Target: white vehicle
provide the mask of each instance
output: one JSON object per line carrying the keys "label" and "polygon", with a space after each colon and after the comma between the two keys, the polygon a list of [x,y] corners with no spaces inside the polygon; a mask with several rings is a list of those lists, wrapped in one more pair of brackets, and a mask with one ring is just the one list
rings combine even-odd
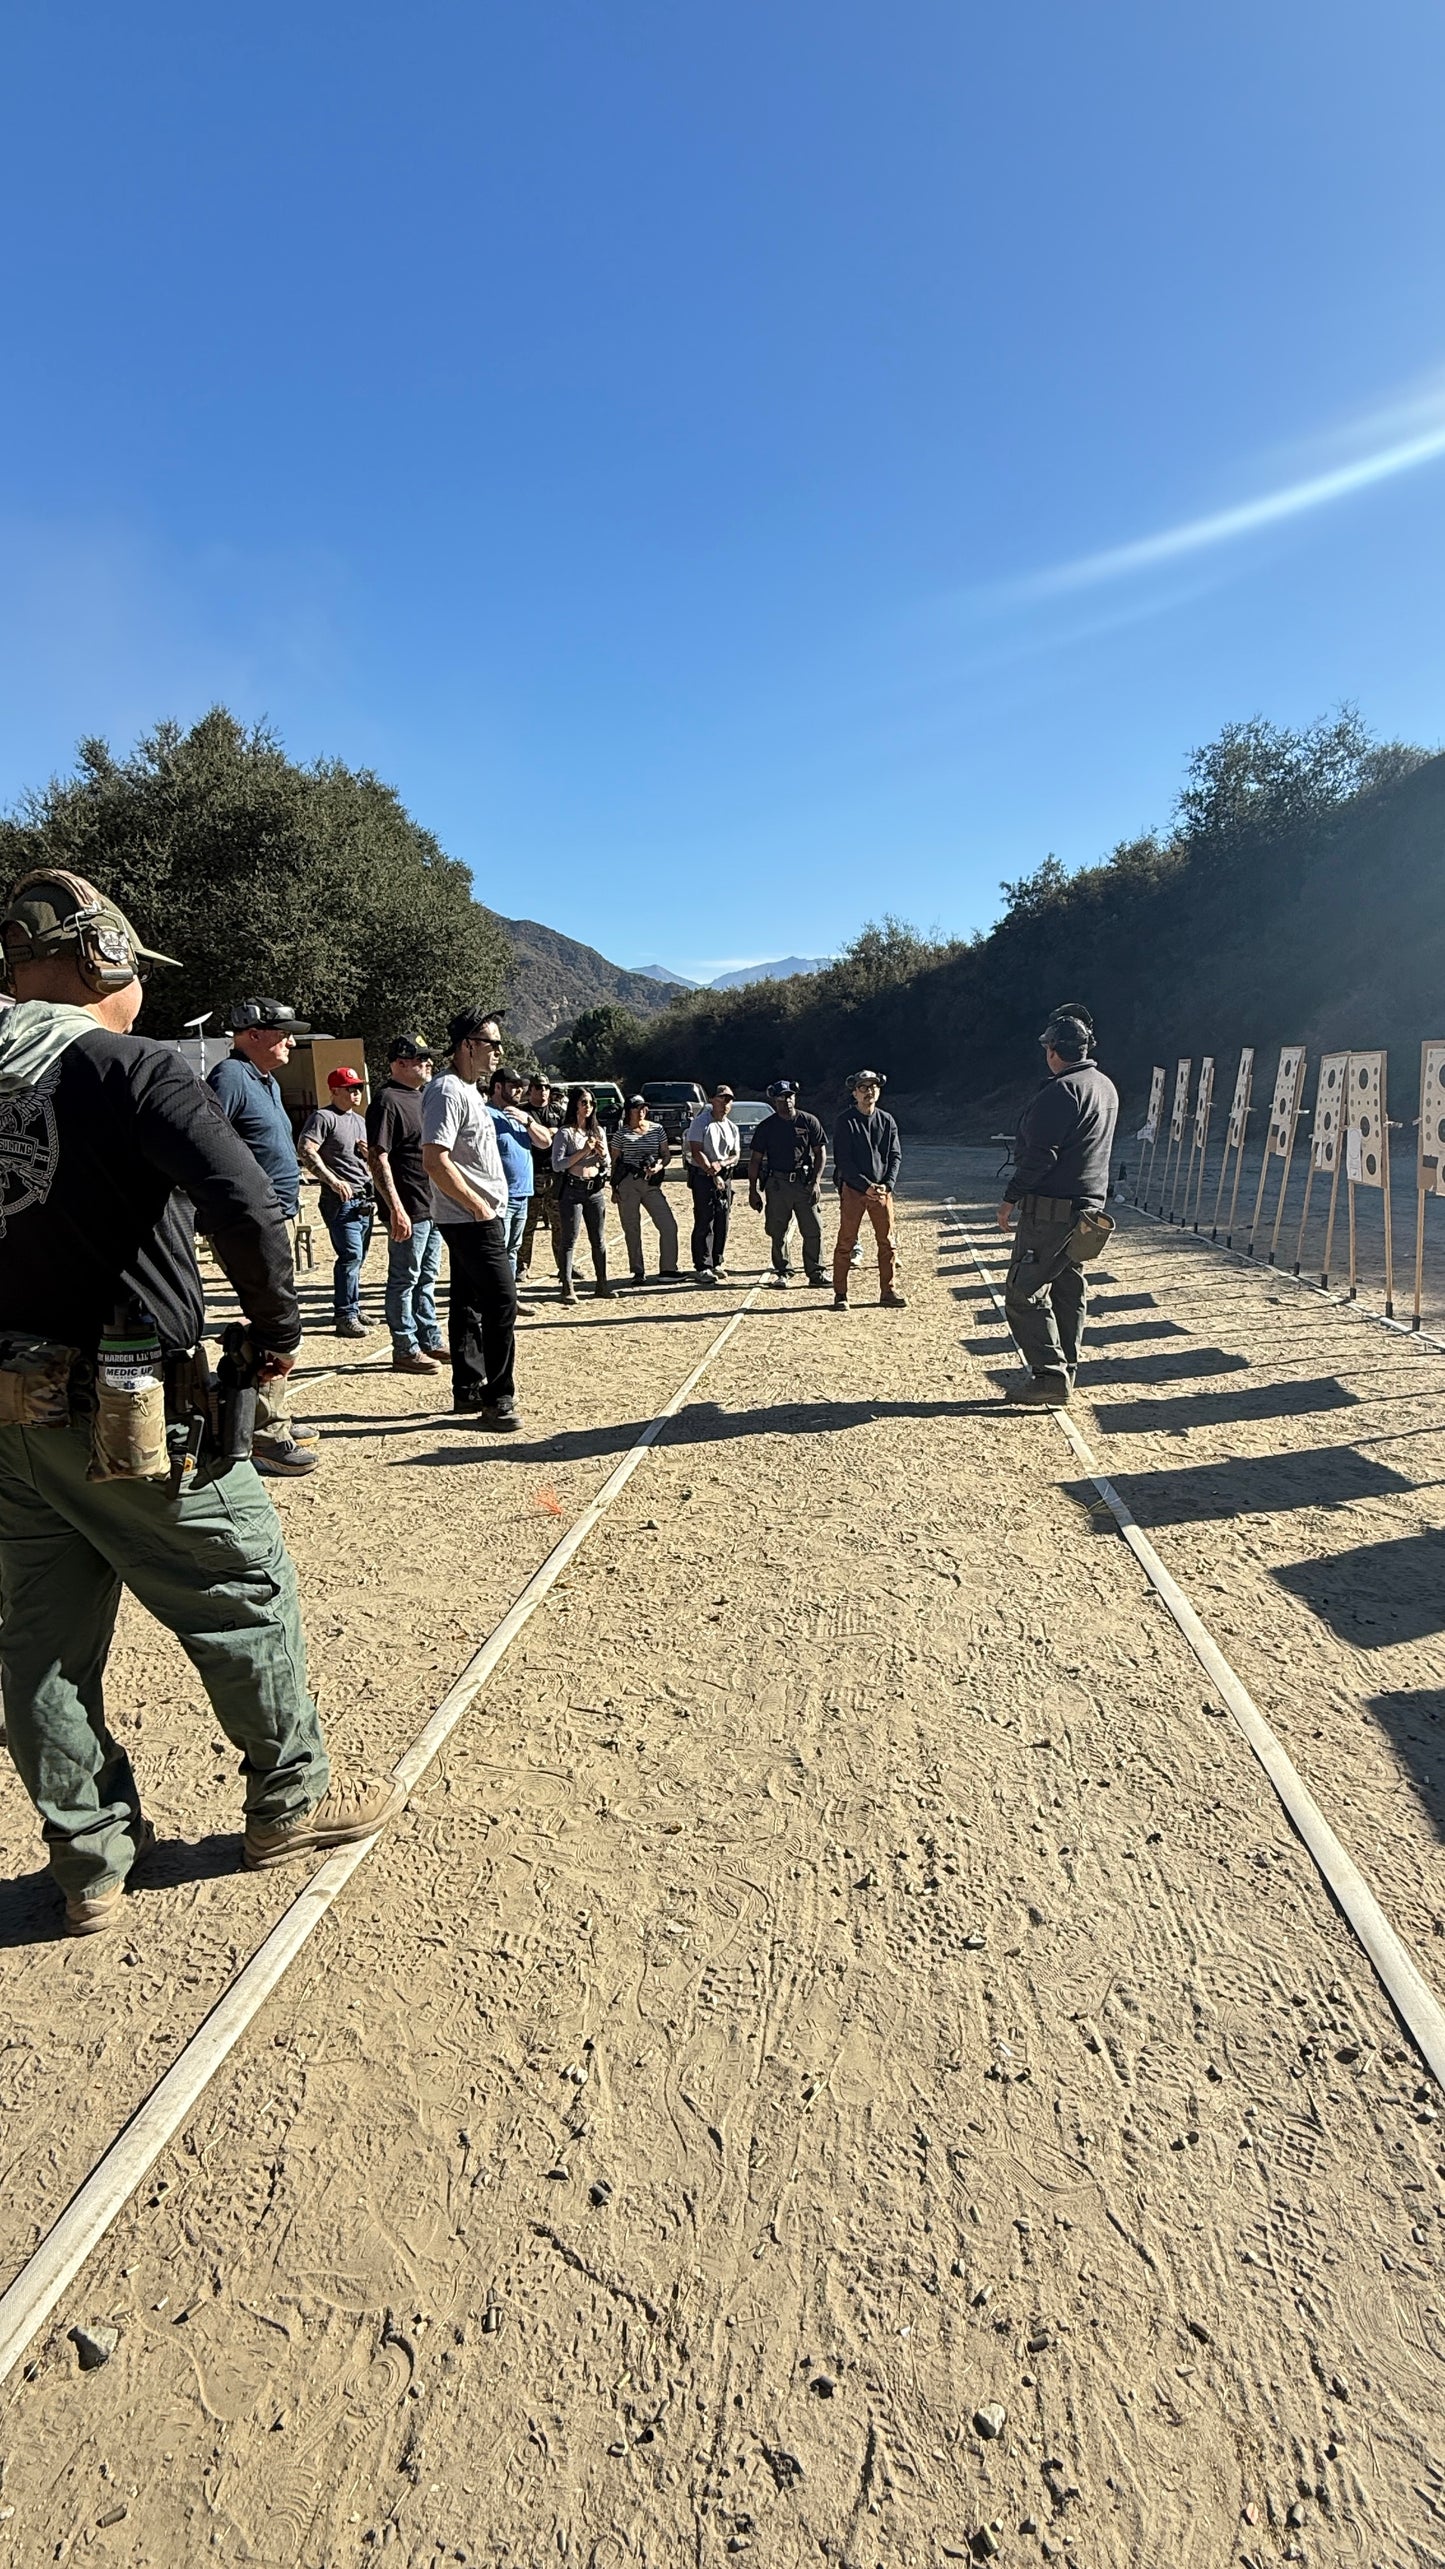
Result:
{"label": "white vehicle", "polygon": [[740,1172],[745,1173],[754,1131],[774,1110],[768,1101],[754,1099],[735,1099],[730,1110],[732,1120],[738,1128],[741,1145]]}

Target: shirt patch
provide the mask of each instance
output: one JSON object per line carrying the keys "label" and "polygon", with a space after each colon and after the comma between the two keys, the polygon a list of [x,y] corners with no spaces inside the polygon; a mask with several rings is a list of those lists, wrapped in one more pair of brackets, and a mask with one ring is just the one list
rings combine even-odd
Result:
{"label": "shirt patch", "polygon": [[36,1090],[0,1098],[0,1237],[4,1237],[9,1221],[19,1214],[47,1201],[59,1162],[58,1132],[52,1096]]}

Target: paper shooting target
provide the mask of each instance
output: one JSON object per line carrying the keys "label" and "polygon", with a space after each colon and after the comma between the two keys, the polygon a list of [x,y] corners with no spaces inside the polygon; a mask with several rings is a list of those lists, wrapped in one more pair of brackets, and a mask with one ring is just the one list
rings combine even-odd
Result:
{"label": "paper shooting target", "polygon": [[1346,1130],[1351,1135],[1358,1135],[1358,1144],[1352,1144],[1349,1155],[1358,1164],[1347,1172],[1359,1184],[1380,1189],[1384,1185],[1386,1055],[1383,1050],[1350,1054]]}
{"label": "paper shooting target", "polygon": [[1430,1171],[1434,1170],[1434,1192],[1445,1195],[1445,1042],[1425,1041],[1421,1049],[1420,1113],[1418,1143],[1420,1190],[1426,1191]]}
{"label": "paper shooting target", "polygon": [[1188,1114],[1188,1106],[1193,1057],[1179,1060],[1177,1065],[1171,1119],[1171,1139],[1175,1144],[1183,1141]]}
{"label": "paper shooting target", "polygon": [[1267,1155],[1285,1157],[1289,1152],[1302,1093],[1305,1068],[1304,1047],[1287,1046],[1281,1050],[1270,1114]]}
{"label": "paper shooting target", "polygon": [[1164,1066],[1156,1065],[1151,1070],[1151,1085],[1147,1117],[1135,1138],[1152,1146],[1157,1144],[1163,1107],[1166,1073]]}
{"label": "paper shooting target", "polygon": [[1212,1104],[1215,1070],[1214,1057],[1204,1057],[1201,1066],[1194,1125],[1194,1145],[1201,1150],[1205,1149]]}
{"label": "paper shooting target", "polygon": [[1254,1047],[1242,1048],[1231,1106],[1227,1138],[1229,1147],[1236,1150],[1242,1148],[1245,1137],[1252,1090]]}
{"label": "paper shooting target", "polygon": [[1344,1105],[1349,1073],[1350,1056],[1342,1052],[1322,1056],[1317,1090],[1312,1143],[1313,1166],[1318,1173],[1333,1174],[1339,1164]]}

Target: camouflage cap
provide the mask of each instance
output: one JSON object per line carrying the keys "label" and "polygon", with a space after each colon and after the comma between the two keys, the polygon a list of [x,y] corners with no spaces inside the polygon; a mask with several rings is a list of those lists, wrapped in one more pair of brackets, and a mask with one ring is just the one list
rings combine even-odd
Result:
{"label": "camouflage cap", "polygon": [[118,965],[128,961],[179,968],[178,960],[146,947],[121,909],[84,878],[63,870],[42,868],[30,871],[13,886],[0,919],[0,939],[7,967],[44,962],[63,955],[88,935],[104,962]]}

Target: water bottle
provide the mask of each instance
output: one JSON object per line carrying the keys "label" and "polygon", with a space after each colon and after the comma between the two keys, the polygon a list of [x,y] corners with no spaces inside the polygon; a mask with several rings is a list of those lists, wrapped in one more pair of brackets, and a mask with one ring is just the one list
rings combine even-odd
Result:
{"label": "water bottle", "polygon": [[88,1479],[99,1481],[117,1479],[168,1480],[171,1469],[166,1433],[163,1355],[155,1317],[135,1298],[120,1300],[100,1336],[96,1365],[96,1404]]}

